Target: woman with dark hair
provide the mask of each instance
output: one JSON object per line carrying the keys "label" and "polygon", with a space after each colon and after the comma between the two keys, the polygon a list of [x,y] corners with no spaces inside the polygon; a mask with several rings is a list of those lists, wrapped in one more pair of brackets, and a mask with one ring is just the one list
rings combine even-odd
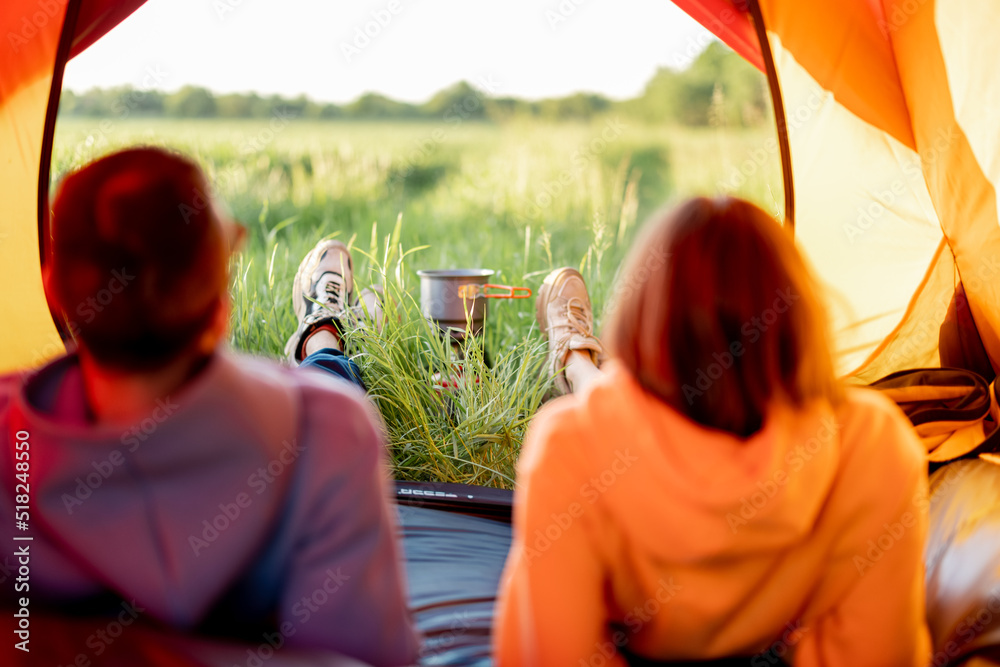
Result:
{"label": "woman with dark hair", "polygon": [[[899,408],[872,390],[845,387],[837,380],[817,286],[787,233],[757,206],[732,198],[690,200],[649,227],[623,270],[607,334],[611,360],[596,373],[600,347],[588,326],[592,319],[582,279],[554,273],[543,288],[538,314],[550,337],[554,367],[564,366],[571,394],[552,402],[536,416],[522,451],[515,502],[514,541],[504,574],[494,643],[499,665],[623,665],[628,659],[689,660],[758,655],[759,664],[832,665],[925,665],[931,653],[925,620],[922,553],[926,530],[926,469],[922,447]],[[560,328],[545,326],[559,317]]]}

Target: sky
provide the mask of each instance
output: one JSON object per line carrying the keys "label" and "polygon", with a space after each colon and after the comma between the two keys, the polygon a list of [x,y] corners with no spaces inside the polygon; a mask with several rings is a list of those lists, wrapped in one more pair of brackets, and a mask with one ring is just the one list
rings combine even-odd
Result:
{"label": "sky", "polygon": [[290,96],[305,94],[317,101],[344,103],[366,92],[378,92],[400,100],[420,103],[441,89],[464,79],[493,95],[538,99],[584,91],[624,99],[638,95],[659,66],[683,68],[710,42],[710,34],[668,0],[325,0],[150,0],[123,23],[67,65],[63,86],[76,91],[128,84],[140,89],[174,90],[191,83],[220,93],[253,91]]}

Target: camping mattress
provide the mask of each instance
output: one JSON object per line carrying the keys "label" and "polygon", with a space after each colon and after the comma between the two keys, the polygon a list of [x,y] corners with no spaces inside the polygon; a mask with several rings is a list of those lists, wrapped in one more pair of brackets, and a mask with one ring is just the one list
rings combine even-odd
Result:
{"label": "camping mattress", "polygon": [[490,630],[494,614],[495,598],[504,561],[511,543],[511,525],[501,521],[422,507],[399,506],[400,530],[405,554],[410,603],[415,622],[425,641],[420,656],[420,665],[490,665]]}

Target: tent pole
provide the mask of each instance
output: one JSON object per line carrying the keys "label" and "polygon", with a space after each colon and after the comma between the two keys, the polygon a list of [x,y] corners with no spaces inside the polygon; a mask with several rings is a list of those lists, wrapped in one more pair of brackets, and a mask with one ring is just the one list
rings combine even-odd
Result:
{"label": "tent pole", "polygon": [[794,194],[790,148],[786,120],[781,91],[770,45],[768,38],[759,0],[746,0],[761,48],[775,117],[780,153],[783,179],[785,224],[793,236],[795,227],[794,214]]}
{"label": "tent pole", "polygon": [[82,0],[70,0],[67,4],[55,59],[41,146],[38,188],[38,232],[40,260],[42,267],[46,262],[49,209],[49,184],[55,129],[65,67],[68,60],[74,37],[77,19]]}
{"label": "tent pole", "polygon": [[[47,260],[49,225],[49,185],[55,129],[65,67],[68,60],[75,34],[76,25],[82,0],[69,0],[65,12],[54,64],[42,140],[39,167],[38,194],[38,246],[40,258],[40,266],[44,268]],[[69,336],[64,323],[53,315],[52,319],[61,338],[65,341]]]}

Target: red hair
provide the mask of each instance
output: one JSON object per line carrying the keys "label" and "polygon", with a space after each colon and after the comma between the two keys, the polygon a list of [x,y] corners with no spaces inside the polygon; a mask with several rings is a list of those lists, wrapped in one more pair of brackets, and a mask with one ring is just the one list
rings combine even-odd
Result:
{"label": "red hair", "polygon": [[227,289],[228,240],[224,220],[220,219],[211,203],[208,185],[199,167],[187,158],[161,149],[144,147],[126,150],[106,156],[68,175],[60,184],[52,206],[46,288],[51,309],[94,359],[107,366],[138,370],[161,367],[169,363],[209,326]]}
{"label": "red hair", "polygon": [[760,208],[739,198],[694,198],[650,224],[626,263],[617,292],[619,297],[605,332],[610,350],[646,389],[698,423],[746,437],[760,429],[770,404],[777,399],[799,406],[818,399],[839,402],[842,388],[835,376],[825,317],[812,277],[788,233]]}

